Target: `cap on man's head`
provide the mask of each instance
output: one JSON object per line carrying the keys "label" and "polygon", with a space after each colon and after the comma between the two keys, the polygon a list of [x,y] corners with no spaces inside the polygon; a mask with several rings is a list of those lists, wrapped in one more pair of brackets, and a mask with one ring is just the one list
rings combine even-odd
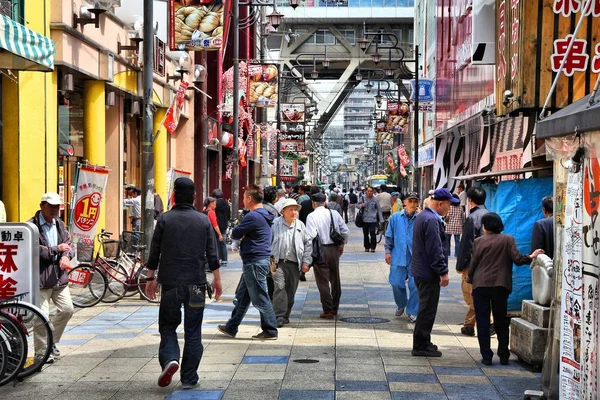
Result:
{"label": "cap on man's head", "polygon": [[190,179],[186,177],[180,177],[175,180],[174,185],[174,191],[179,194],[186,195],[193,195],[195,192],[195,187],[194,182]]}
{"label": "cap on man's head", "polygon": [[43,203],[45,202],[51,205],[61,205],[63,202],[58,194],[54,192],[49,192],[47,193],[46,193],[42,196],[41,201]]}
{"label": "cap on man's head", "polygon": [[432,196],[432,200],[444,201],[447,200],[451,201],[452,204],[459,204],[460,200],[456,198],[454,198],[452,194],[448,190],[444,188],[440,188],[440,189],[435,190]]}
{"label": "cap on man's head", "polygon": [[420,199],[419,195],[415,192],[410,192],[405,196],[404,200],[413,199],[420,200]]}
{"label": "cap on man's head", "polygon": [[311,200],[317,203],[324,203],[326,200],[327,199],[325,194],[321,193],[316,193],[311,196]]}
{"label": "cap on man's head", "polygon": [[392,197],[397,196],[399,196],[400,193],[396,191],[392,192],[391,195]]}

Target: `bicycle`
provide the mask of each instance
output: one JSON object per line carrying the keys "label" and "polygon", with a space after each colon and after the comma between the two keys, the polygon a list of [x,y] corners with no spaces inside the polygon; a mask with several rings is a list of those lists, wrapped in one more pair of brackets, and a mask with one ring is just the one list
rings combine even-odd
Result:
{"label": "bicycle", "polygon": [[0,374],[0,387],[13,380],[22,370],[27,358],[28,349],[26,335],[27,337],[27,330],[17,317],[10,313],[4,311],[0,313],[0,353],[1,357],[0,361],[2,374]]}
{"label": "bicycle", "polygon": [[377,243],[380,243],[383,238],[384,237],[387,230],[388,223],[391,215],[389,216],[384,217],[383,221],[377,233]]}

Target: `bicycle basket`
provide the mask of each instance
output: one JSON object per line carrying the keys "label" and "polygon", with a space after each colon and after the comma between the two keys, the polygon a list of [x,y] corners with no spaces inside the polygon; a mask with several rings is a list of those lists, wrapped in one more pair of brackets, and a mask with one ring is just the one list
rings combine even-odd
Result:
{"label": "bicycle basket", "polygon": [[102,242],[104,257],[111,258],[117,258],[119,257],[120,249],[120,242],[116,240],[107,240],[103,242]]}
{"label": "bicycle basket", "polygon": [[77,245],[76,250],[76,254],[77,260],[81,263],[90,263],[93,261],[94,251],[94,246],[78,242]]}
{"label": "bicycle basket", "polygon": [[143,232],[127,231],[123,231],[121,237],[121,251],[128,254],[135,253],[136,250],[134,246],[143,244]]}

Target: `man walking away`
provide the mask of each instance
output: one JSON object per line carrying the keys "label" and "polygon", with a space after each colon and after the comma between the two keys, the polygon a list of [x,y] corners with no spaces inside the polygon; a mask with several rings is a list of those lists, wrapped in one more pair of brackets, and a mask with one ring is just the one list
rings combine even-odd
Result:
{"label": "man walking away", "polygon": [[380,187],[380,193],[376,196],[379,203],[384,219],[388,219],[391,213],[392,203],[391,194],[387,192],[387,187],[384,183]]}
{"label": "man walking away", "polygon": [[56,345],[60,341],[65,328],[74,311],[68,284],[68,269],[70,260],[74,257],[75,253],[70,236],[63,222],[58,217],[62,200],[58,194],[50,192],[43,195],[41,199],[40,209],[28,222],[35,224],[39,231],[39,252],[40,290],[41,310],[48,317],[50,313],[50,300],[58,310],[50,319],[54,327],[53,335],[54,343],[44,343],[45,332],[42,328],[39,334],[34,332],[35,357],[42,357],[48,346],[52,345],[52,351],[46,363],[53,363],[55,358],[61,355]]}
{"label": "man walking away", "polygon": [[283,206],[283,205],[287,199],[285,190],[281,189],[277,189],[276,195],[276,199],[274,205],[275,209],[280,213]]}
{"label": "man walking away", "polygon": [[349,206],[349,202],[348,195],[346,189],[343,189],[341,194],[342,200],[342,210],[344,218],[345,223],[347,224],[349,220],[348,214]]}
{"label": "man walking away", "polygon": [[[445,232],[446,230],[446,244],[445,251],[449,258],[451,255],[451,248],[452,238],[454,238],[455,247],[454,252],[454,257],[458,257],[458,252],[460,245],[460,237],[464,226],[465,218],[463,210],[459,204],[451,207],[445,219],[446,223]],[[454,199],[459,199],[458,194],[453,194]]]}
{"label": "man walking away", "polygon": [[329,197],[329,201],[327,204],[327,208],[333,211],[334,211],[338,212],[342,217],[342,210],[339,205],[338,201],[339,195],[335,193],[332,193]]}
{"label": "man walking away", "polygon": [[458,202],[447,189],[436,189],[432,195],[427,207],[416,217],[413,235],[413,255],[411,267],[411,273],[415,280],[419,295],[419,308],[413,336],[413,343],[412,356],[440,357],[442,354],[435,345],[431,343],[431,333],[437,312],[441,287],[445,287],[449,284],[448,269],[448,260],[444,250],[445,235],[443,217],[448,213],[450,205]]}
{"label": "man walking away", "polygon": [[259,311],[260,315],[262,332],[251,337],[255,339],[264,340],[276,340],[278,335],[274,310],[268,295],[267,282],[267,275],[270,271],[269,260],[271,253],[272,235],[271,226],[274,219],[272,215],[263,208],[263,190],[255,184],[250,184],[246,188],[243,198],[244,207],[250,211],[242,220],[239,226],[233,229],[232,236],[233,240],[241,240],[240,255],[243,263],[242,270],[242,276],[236,290],[235,297],[235,305],[230,318],[226,324],[217,326],[220,332],[232,338],[237,335],[239,326],[243,319],[251,303]]}
{"label": "man walking away", "polygon": [[379,203],[377,199],[374,195],[374,188],[368,187],[365,201],[362,205],[364,210],[363,215],[363,231],[365,252],[370,252],[374,253],[377,245],[377,231],[380,225],[383,221],[382,211]]}
{"label": "man walking away", "polygon": [[[222,190],[217,188],[218,189],[213,190],[212,195],[216,200],[216,207],[215,212],[217,216],[218,225],[221,232],[224,236],[227,234],[228,223],[231,218],[231,211],[228,202],[223,198],[223,194]],[[221,266],[226,266],[228,262],[227,251],[227,245],[225,240],[218,243],[219,257],[221,261]]]}
{"label": "man walking away", "polygon": [[300,206],[292,199],[286,199],[281,211],[282,216],[274,220],[272,231],[272,256],[277,262],[277,269],[273,277],[274,285],[273,305],[277,320],[278,328],[289,323],[290,314],[294,303],[294,298],[298,287],[300,272],[307,272],[312,261],[312,241],[306,232],[305,225],[297,219]]}
{"label": "man walking away", "polygon": [[299,196],[297,199],[297,203],[300,204],[305,201],[308,200],[310,200],[310,195],[309,197],[308,193],[310,189],[309,186],[306,186],[300,185],[298,190]]}
{"label": "man walking away", "polygon": [[[397,308],[395,315],[399,317],[403,315],[406,308],[406,313],[409,320],[414,323],[416,321],[419,304],[418,292],[413,277],[410,273],[413,247],[413,233],[414,223],[417,215],[416,211],[419,204],[419,198],[417,193],[413,192],[408,194],[405,200],[406,207],[403,211],[393,214],[390,218],[385,236],[385,261],[390,267],[389,282],[392,287],[395,301]],[[406,281],[408,280],[409,297],[407,302],[407,294]]]}
{"label": "man walking away", "polygon": [[326,199],[325,194],[317,193],[312,196],[314,211],[308,216],[306,226],[308,234],[311,240],[318,235],[321,246],[322,254],[322,258],[317,264],[314,269],[315,279],[319,290],[323,311],[319,318],[329,319],[333,319],[338,312],[341,293],[341,287],[339,267],[339,259],[343,252],[343,244],[339,246],[334,244],[330,236],[331,229],[334,229],[343,236],[345,244],[347,241],[349,231],[341,216],[336,212],[334,212],[324,207]]}
{"label": "man walking away", "polygon": [[553,200],[552,196],[545,196],[542,201],[542,210],[545,218],[539,220],[534,223],[532,234],[531,247],[532,252],[537,249],[542,249],[547,256],[553,259],[554,253],[554,229],[553,206]]}
{"label": "man walking away", "polygon": [[358,202],[358,196],[354,193],[354,189],[352,188],[351,188],[348,195],[348,203],[349,203],[348,207],[349,221],[353,222],[354,220],[355,222],[356,212],[356,206]]}
{"label": "man walking away", "polygon": [[195,210],[194,206],[195,190],[194,182],[188,178],[180,177],[174,183],[175,206],[169,211],[159,217],[152,239],[149,257],[147,264],[148,272],[145,291],[149,298],[155,298],[157,285],[155,273],[158,269],[158,280],[162,286],[162,292],[159,310],[159,330],[161,338],[159,349],[159,362],[162,368],[158,381],[159,387],[166,387],[171,383],[172,377],[179,369],[180,350],[177,335],[177,329],[182,319],[181,308],[184,307],[184,345],[181,369],[181,381],[183,389],[193,389],[198,383],[199,377],[197,372],[203,353],[203,346],[201,340],[201,326],[203,317],[207,283],[205,268],[206,261],[213,274],[212,288],[216,300],[221,296],[222,290],[216,241],[212,226],[207,216]]}
{"label": "man walking away", "polygon": [[472,294],[472,284],[468,282],[468,270],[472,254],[473,243],[476,238],[480,237],[483,233],[482,229],[481,218],[489,212],[485,207],[486,193],[481,187],[472,187],[467,190],[467,197],[470,210],[463,227],[462,234],[457,260],[456,269],[458,273],[462,275],[461,288],[466,305],[469,307],[466,314],[464,325],[461,329],[462,334],[468,336],[475,336],[475,329],[476,319]]}
{"label": "man walking away", "polygon": [[[303,222],[306,226],[307,216],[314,211],[313,204],[312,200],[309,199],[301,203],[301,208],[299,214],[299,220]],[[317,193],[321,193],[321,189],[318,186],[314,185],[310,187],[310,194],[311,196]],[[300,274],[299,280],[303,282],[306,281],[305,271],[302,271]]]}

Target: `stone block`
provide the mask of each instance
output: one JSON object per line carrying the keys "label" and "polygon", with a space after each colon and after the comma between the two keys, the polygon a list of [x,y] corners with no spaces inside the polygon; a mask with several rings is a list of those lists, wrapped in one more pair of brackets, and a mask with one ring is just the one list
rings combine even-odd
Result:
{"label": "stone block", "polygon": [[513,318],[510,324],[510,351],[515,354],[518,358],[523,360],[532,365],[541,365],[543,362],[545,349],[549,330],[546,328],[542,328],[532,323],[520,318]]}
{"label": "stone block", "polygon": [[521,317],[527,321],[539,327],[544,328],[548,328],[549,324],[550,312],[550,308],[540,305],[536,303],[532,300],[522,300],[522,312]]}

